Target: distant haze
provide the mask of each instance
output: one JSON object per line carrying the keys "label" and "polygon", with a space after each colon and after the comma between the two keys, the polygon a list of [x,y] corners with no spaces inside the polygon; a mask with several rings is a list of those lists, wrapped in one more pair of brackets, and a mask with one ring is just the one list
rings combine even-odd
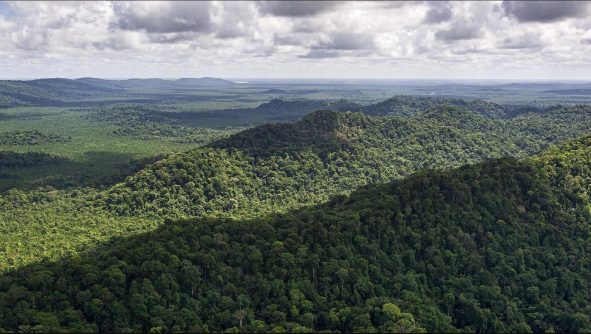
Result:
{"label": "distant haze", "polygon": [[43,77],[160,78],[203,77],[241,78],[410,79],[590,80],[591,70],[591,2],[513,1],[467,2],[339,2],[335,1],[253,2],[0,2],[0,79],[39,78]]}

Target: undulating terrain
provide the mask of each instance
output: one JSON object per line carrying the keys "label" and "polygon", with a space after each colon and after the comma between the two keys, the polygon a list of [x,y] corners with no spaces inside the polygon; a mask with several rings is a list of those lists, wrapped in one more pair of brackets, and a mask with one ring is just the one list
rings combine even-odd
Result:
{"label": "undulating terrain", "polygon": [[418,85],[387,83],[324,84],[284,82],[239,83],[213,78],[167,80],[157,79],[108,80],[84,78],[0,81],[0,331],[45,332],[233,331],[450,332],[574,332],[591,330],[590,286],[591,107],[583,84]]}

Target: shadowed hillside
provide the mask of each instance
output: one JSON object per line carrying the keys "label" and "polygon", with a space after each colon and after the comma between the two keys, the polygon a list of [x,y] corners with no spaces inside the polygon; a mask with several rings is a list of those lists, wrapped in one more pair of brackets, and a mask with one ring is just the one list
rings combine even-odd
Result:
{"label": "shadowed hillside", "polygon": [[118,239],[87,253],[55,263],[35,263],[0,277],[0,327],[7,330],[142,331],[220,331],[228,329],[247,331],[300,330],[363,331],[433,331],[504,332],[585,331],[591,329],[588,306],[589,246],[591,212],[588,194],[591,186],[591,136],[586,136],[527,160],[501,159],[448,171],[425,171],[393,183],[365,187],[346,197],[337,197],[326,204],[252,220],[240,220],[207,218],[166,224],[156,231],[127,239]]}

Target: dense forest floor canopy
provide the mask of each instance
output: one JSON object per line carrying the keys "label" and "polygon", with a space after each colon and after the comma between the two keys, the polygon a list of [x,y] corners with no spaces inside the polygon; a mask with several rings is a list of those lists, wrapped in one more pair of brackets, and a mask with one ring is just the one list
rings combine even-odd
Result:
{"label": "dense forest floor canopy", "polygon": [[[583,134],[591,127],[591,113],[588,106],[563,107],[540,113],[525,114],[511,119],[488,118],[461,107],[441,105],[412,115],[371,117],[361,113],[322,111],[310,113],[297,123],[262,125],[212,142],[203,147],[173,154],[142,169],[141,160],[121,165],[102,188],[78,187],[62,189],[47,186],[33,190],[24,191],[13,189],[0,195],[0,242],[0,269],[13,268],[43,258],[53,259],[79,251],[114,236],[124,236],[152,229],[166,219],[176,219],[207,215],[236,218],[255,217],[321,203],[336,195],[346,195],[360,186],[399,179],[424,168],[444,169],[504,156],[524,157],[545,148],[554,143]],[[42,170],[71,170],[84,165],[60,156],[28,153],[7,153],[0,156],[5,165],[2,172],[11,181],[13,171]],[[106,168],[104,163],[89,162],[88,168]],[[90,178],[87,182],[91,186],[100,181]],[[125,173],[131,173],[140,171],[126,178]],[[76,184],[76,180],[69,179],[69,184]]]}
{"label": "dense forest floor canopy", "polygon": [[501,158],[446,171],[427,170],[390,183],[362,187],[348,196],[339,196],[324,204],[247,220],[209,217],[168,223],[151,232],[110,242],[93,250],[55,262],[38,262],[6,273],[0,278],[0,326],[6,330],[137,331],[218,331],[229,330],[256,331],[286,330],[389,331],[432,331],[505,332],[582,331],[591,329],[588,288],[591,207],[588,193],[591,186],[591,136],[586,136],[527,159]]}
{"label": "dense forest floor canopy", "polygon": [[[0,82],[0,252],[0,331],[128,331],[259,331],[502,332],[591,331],[588,306],[591,137],[591,107],[565,95],[541,100],[534,90],[511,101],[509,95],[490,99],[396,95],[386,99],[383,91],[366,86],[346,90],[325,86],[305,89],[296,85],[277,88],[246,86],[210,78],[190,80],[104,80],[87,78]],[[453,86],[476,97],[479,87]]]}

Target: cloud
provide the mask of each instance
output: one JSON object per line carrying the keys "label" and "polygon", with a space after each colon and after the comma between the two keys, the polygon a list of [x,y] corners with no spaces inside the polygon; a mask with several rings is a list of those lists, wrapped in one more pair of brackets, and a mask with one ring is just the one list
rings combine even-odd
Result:
{"label": "cloud", "polygon": [[259,3],[259,8],[262,13],[276,16],[289,17],[302,17],[313,16],[333,10],[340,6],[342,3],[335,1],[265,1]]}
{"label": "cloud", "polygon": [[374,38],[371,34],[367,33],[341,32],[331,34],[327,40],[321,41],[312,46],[312,49],[339,50],[371,50],[376,48]]}
{"label": "cloud", "polygon": [[431,5],[430,6],[423,20],[423,23],[430,24],[436,24],[449,21],[452,17],[453,14],[451,6],[449,2],[432,2],[428,4]]}
{"label": "cloud", "polygon": [[306,41],[309,41],[309,39],[303,37],[299,37],[295,35],[282,36],[276,35],[273,38],[273,44],[283,46],[296,46],[305,45]]}
{"label": "cloud", "polygon": [[27,28],[25,28],[14,32],[11,36],[12,41],[16,47],[23,50],[32,51],[43,49],[47,46],[47,32],[44,31],[34,30]]}
{"label": "cloud", "polygon": [[319,58],[337,58],[341,55],[339,53],[334,51],[318,50],[310,50],[307,54],[298,56],[298,58],[318,59]]}
{"label": "cloud", "polygon": [[454,42],[462,40],[467,40],[474,39],[478,38],[482,36],[482,27],[474,23],[470,23],[465,21],[459,21],[453,23],[449,29],[440,30],[435,33],[436,38],[445,42]]}
{"label": "cloud", "polygon": [[125,30],[143,30],[149,33],[169,33],[192,32],[207,32],[211,30],[211,4],[208,2],[187,2],[183,1],[175,2],[157,2],[145,1],[147,2],[115,3],[115,10],[118,16],[118,26]]}
{"label": "cloud", "polygon": [[5,31],[9,31],[12,27],[13,29],[14,24],[4,19],[2,15],[0,15],[0,33],[4,32]]}
{"label": "cloud", "polygon": [[571,18],[585,17],[588,13],[589,9],[589,3],[582,1],[504,1],[502,6],[507,16],[513,17],[520,22],[551,22]]}
{"label": "cloud", "polygon": [[254,35],[259,26],[259,14],[255,3],[251,2],[219,2],[216,6],[212,20],[215,24],[215,35],[217,38],[228,39]]}
{"label": "cloud", "polygon": [[111,50],[120,51],[140,48],[142,44],[142,36],[136,32],[131,32],[127,31],[117,34],[113,34],[106,39],[99,42],[91,43],[94,47],[100,50],[111,49]]}
{"label": "cloud", "polygon": [[[582,77],[591,70],[591,60],[588,55],[591,19],[555,19],[556,13],[543,15],[544,24],[520,24],[524,17],[522,5],[538,20],[528,22],[541,22],[537,3],[465,2],[248,2],[102,2],[23,2],[5,3],[4,8],[10,8],[10,16],[0,9],[0,69],[4,77],[64,76],[68,75],[125,77],[158,76],[250,76],[254,77],[327,76],[424,76],[455,77],[465,75],[495,76],[504,74],[516,77],[520,75],[516,69],[530,69],[527,75],[536,76],[541,72],[559,76]],[[583,17],[571,10],[561,10],[559,17]],[[550,73],[553,68],[559,68],[561,72]],[[567,3],[569,7],[582,5]]]}
{"label": "cloud", "polygon": [[543,47],[543,44],[540,38],[537,34],[530,33],[528,34],[524,34],[520,36],[516,37],[509,37],[504,39],[498,46],[499,48],[504,49],[537,49]]}
{"label": "cloud", "polygon": [[402,8],[408,6],[416,5],[421,3],[420,1],[416,1],[411,0],[407,1],[378,1],[372,2],[380,8],[384,8],[388,9],[395,8]]}

